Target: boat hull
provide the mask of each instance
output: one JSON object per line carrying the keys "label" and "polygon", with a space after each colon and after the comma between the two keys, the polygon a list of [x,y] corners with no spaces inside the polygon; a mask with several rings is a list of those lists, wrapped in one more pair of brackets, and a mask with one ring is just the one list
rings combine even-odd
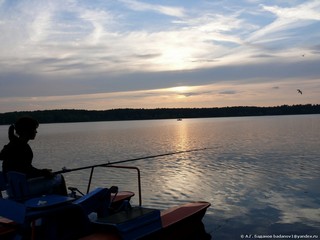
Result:
{"label": "boat hull", "polygon": [[[202,222],[202,219],[205,214],[207,209],[211,204],[207,202],[192,202],[179,206],[167,209],[161,212],[161,220],[162,228],[155,232],[146,236],[139,238],[145,240],[160,240],[164,239],[168,240],[201,239],[211,239],[211,236],[205,232],[204,226]],[[108,229],[104,232],[100,226],[99,231],[85,237],[81,238],[81,240],[121,240],[122,238],[120,234],[115,231],[111,231]]]}

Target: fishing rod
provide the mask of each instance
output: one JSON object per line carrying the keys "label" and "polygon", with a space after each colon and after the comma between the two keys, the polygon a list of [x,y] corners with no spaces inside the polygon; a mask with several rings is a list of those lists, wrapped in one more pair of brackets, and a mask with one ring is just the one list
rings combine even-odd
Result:
{"label": "fishing rod", "polygon": [[136,161],[148,159],[156,158],[160,157],[173,155],[192,152],[198,151],[202,151],[207,149],[209,148],[200,148],[198,149],[184,150],[182,151],[172,152],[155,155],[148,156],[135,158],[131,159],[124,160],[112,162],[110,162],[99,164],[87,166],[76,168],[71,169],[63,168],[59,171],[53,172],[55,174],[67,173],[69,172],[83,170],[98,167],[105,167],[110,165],[119,164]]}

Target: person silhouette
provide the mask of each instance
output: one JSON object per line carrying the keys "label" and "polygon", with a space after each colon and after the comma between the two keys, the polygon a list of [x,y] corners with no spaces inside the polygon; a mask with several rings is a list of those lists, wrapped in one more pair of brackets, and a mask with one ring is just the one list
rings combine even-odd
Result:
{"label": "person silhouette", "polygon": [[35,139],[39,124],[37,120],[31,117],[26,116],[18,119],[15,124],[10,126],[8,132],[9,143],[3,147],[0,153],[0,160],[2,160],[2,170],[5,175],[9,172],[13,171],[25,174],[27,179],[30,196],[54,193],[56,194],[67,195],[66,185],[63,176],[59,174],[54,175],[50,169],[41,169],[35,168],[32,164],[33,156],[33,152],[28,142]]}

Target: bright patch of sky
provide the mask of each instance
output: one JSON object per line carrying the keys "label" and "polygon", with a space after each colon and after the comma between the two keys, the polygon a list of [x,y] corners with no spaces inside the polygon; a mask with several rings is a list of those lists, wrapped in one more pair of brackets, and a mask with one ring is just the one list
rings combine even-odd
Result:
{"label": "bright patch of sky", "polygon": [[[104,109],[132,107],[136,108],[175,107],[215,107],[241,105],[262,106],[289,104],[320,104],[320,75],[320,0],[298,1],[271,0],[265,1],[252,0],[188,1],[168,1],[116,0],[112,1],[56,0],[47,1],[29,0],[0,0],[0,112],[27,110],[66,108]],[[302,89],[304,94],[297,94],[296,89]],[[173,92],[172,88],[181,90]]]}

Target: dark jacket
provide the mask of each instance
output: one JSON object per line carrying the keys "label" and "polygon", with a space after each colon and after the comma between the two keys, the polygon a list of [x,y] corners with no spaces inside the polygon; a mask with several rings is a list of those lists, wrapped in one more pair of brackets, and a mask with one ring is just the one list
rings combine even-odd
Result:
{"label": "dark jacket", "polygon": [[0,153],[0,160],[3,160],[2,166],[2,170],[5,174],[9,171],[15,171],[20,172],[26,174],[27,178],[31,178],[43,176],[45,175],[43,170],[36,168],[32,166],[33,153],[31,148],[28,143],[21,141],[17,138],[13,138],[8,144],[4,146]]}

